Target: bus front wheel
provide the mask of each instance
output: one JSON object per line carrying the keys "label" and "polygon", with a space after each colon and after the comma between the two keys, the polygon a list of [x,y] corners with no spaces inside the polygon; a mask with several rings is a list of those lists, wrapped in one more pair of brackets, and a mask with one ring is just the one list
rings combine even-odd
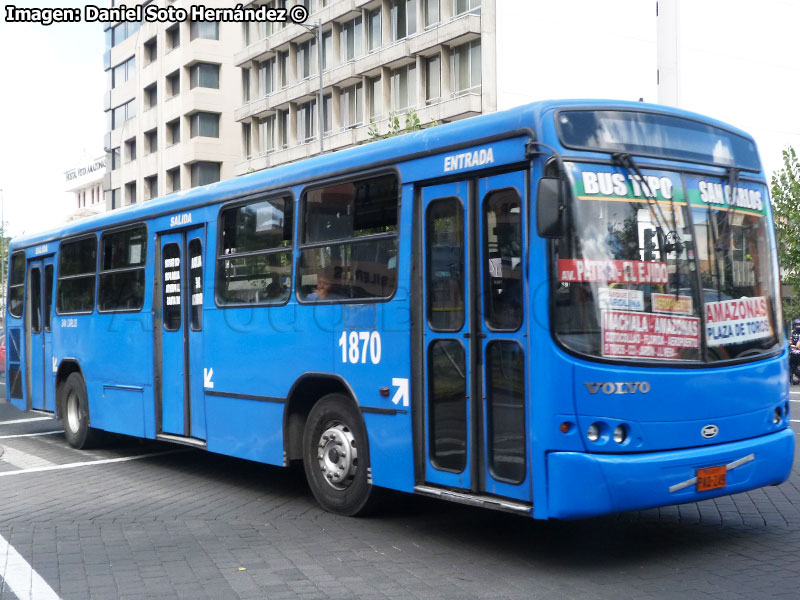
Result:
{"label": "bus front wheel", "polygon": [[310,411],[305,427],[303,439],[303,456],[305,473],[313,494],[320,505],[330,512],[346,516],[354,516],[364,513],[373,493],[372,484],[368,482],[367,474],[369,462],[366,434],[361,416],[354,403],[342,394],[328,394],[320,399]]}
{"label": "bus front wheel", "polygon": [[88,400],[84,381],[80,373],[71,373],[64,384],[62,413],[65,435],[68,443],[73,447],[79,449],[89,448],[96,440],[97,431],[89,426],[89,417]]}

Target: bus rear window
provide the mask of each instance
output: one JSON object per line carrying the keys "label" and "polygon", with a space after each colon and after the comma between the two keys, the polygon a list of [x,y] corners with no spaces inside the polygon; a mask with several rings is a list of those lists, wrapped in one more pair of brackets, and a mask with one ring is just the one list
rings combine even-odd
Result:
{"label": "bus rear window", "polygon": [[397,286],[397,238],[399,191],[397,178],[392,174],[339,184],[308,191],[304,197],[304,226],[298,274],[298,298],[307,301],[328,301],[382,299],[392,296]]}
{"label": "bus rear window", "polygon": [[58,314],[83,313],[92,312],[94,305],[94,300],[97,254],[97,238],[92,236],[82,239],[62,243],[59,252],[59,266],[57,288],[57,302],[56,306]]}
{"label": "bus rear window", "polygon": [[11,262],[11,269],[9,282],[8,303],[8,310],[11,315],[18,318],[22,316],[24,297],[25,261],[25,256],[24,252],[17,252],[12,255]]}

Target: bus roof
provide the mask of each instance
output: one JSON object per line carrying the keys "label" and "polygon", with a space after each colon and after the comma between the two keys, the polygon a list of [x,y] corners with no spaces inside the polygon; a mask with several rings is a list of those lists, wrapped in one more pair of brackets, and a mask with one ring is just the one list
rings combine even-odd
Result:
{"label": "bus roof", "polygon": [[419,155],[471,146],[502,133],[506,137],[513,132],[531,134],[544,115],[554,110],[568,108],[614,108],[644,110],[671,114],[709,123],[751,139],[750,135],[732,126],[699,114],[661,105],[617,100],[571,99],[541,101],[510,109],[453,122],[422,130],[313,157],[171,194],[72,222],[42,232],[20,236],[12,240],[11,247],[17,249],[80,234],[84,232],[106,229],[125,223],[146,220],[156,216],[189,209],[209,203],[215,203],[258,192],[284,188],[318,178],[323,174],[327,176],[394,163]]}

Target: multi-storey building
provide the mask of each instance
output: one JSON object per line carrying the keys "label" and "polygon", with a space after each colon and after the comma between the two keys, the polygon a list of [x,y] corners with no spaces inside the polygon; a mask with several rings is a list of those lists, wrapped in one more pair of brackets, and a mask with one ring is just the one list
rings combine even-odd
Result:
{"label": "multi-storey building", "polygon": [[[240,70],[241,95],[233,116],[240,130],[240,158],[234,168],[237,175],[304,158],[319,152],[339,149],[369,140],[370,130],[385,133],[396,115],[402,128],[411,109],[422,124],[454,120],[496,110],[496,88],[494,82],[495,41],[494,0],[288,0],[249,2],[250,7],[265,5],[277,8],[302,3],[311,14],[305,24],[270,22],[240,24],[242,43],[232,60]],[[320,123],[324,134],[319,138]]]}
{"label": "multi-storey building", "polygon": [[[234,166],[240,159],[239,125],[233,120],[233,111],[240,105],[239,95],[231,92],[240,88],[241,70],[233,66],[233,50],[241,47],[241,24],[211,22],[143,23],[125,21],[106,24],[105,68],[108,74],[108,90],[105,100],[108,128],[104,143],[107,154],[107,167],[104,186],[107,209],[111,209],[234,176]],[[187,8],[192,4],[181,0],[155,0],[161,4]],[[230,2],[207,0],[204,4],[210,7],[230,6]]]}

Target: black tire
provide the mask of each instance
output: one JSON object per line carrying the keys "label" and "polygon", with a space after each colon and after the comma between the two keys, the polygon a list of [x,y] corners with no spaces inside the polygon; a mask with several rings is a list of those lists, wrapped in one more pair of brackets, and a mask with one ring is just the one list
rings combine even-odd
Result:
{"label": "black tire", "polygon": [[306,476],[311,490],[319,504],[327,511],[344,516],[354,516],[366,514],[371,505],[375,495],[372,484],[368,481],[369,453],[366,434],[362,418],[353,401],[341,394],[334,393],[322,397],[313,407],[306,422],[303,439],[303,459]]}
{"label": "black tire", "polygon": [[69,375],[64,385],[62,393],[61,414],[66,440],[73,447],[79,449],[86,449],[95,445],[99,438],[99,431],[90,427],[88,398],[84,381],[81,375],[77,372]]}

